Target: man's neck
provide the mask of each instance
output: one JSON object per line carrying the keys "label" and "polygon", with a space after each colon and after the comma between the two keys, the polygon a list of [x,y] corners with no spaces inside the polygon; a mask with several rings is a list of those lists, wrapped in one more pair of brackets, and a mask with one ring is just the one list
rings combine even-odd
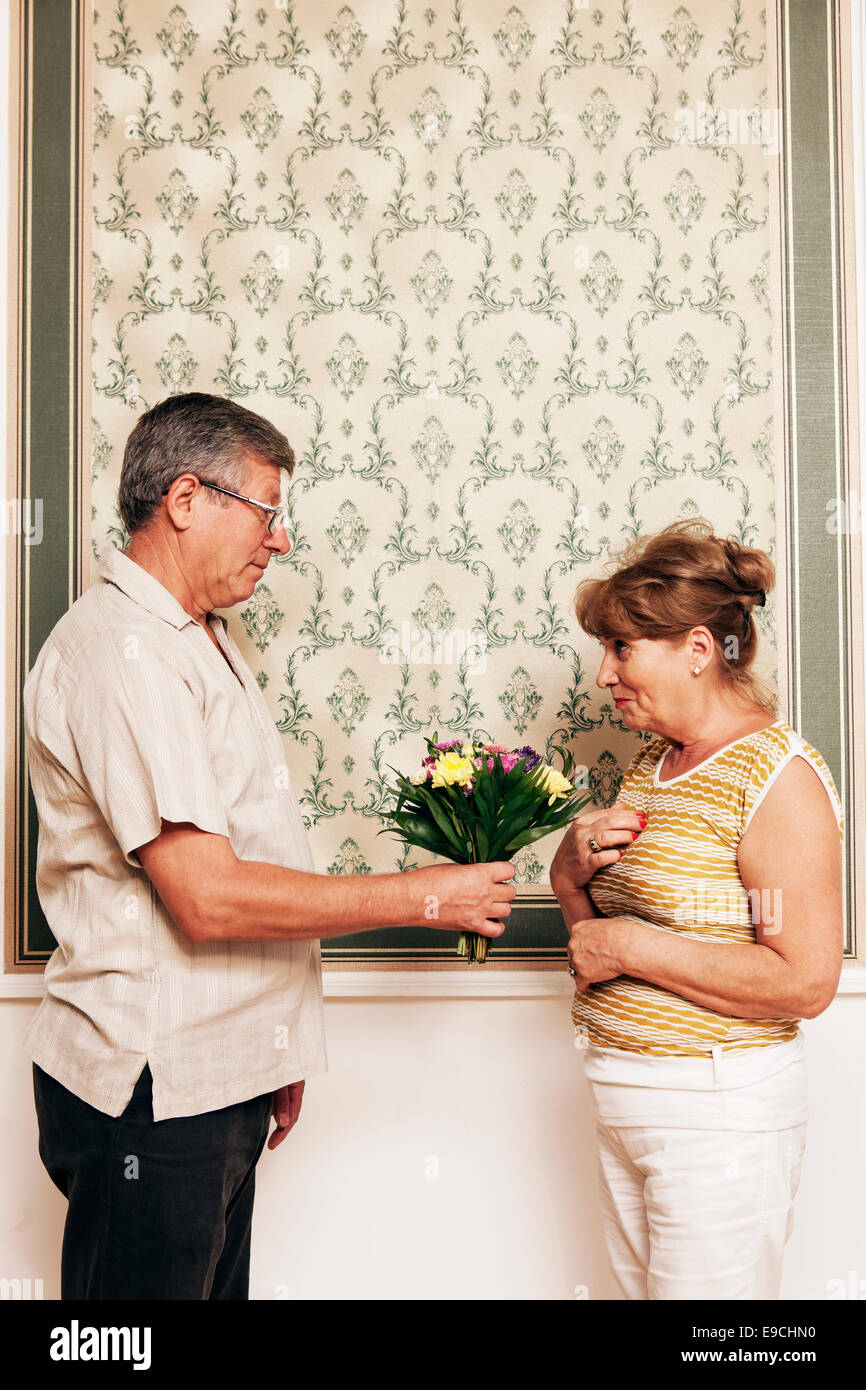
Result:
{"label": "man's neck", "polygon": [[208,621],[210,610],[204,609],[197,603],[190,587],[170,547],[162,541],[144,534],[135,537],[123,553],[159,582],[178,602],[184,610],[209,632]]}

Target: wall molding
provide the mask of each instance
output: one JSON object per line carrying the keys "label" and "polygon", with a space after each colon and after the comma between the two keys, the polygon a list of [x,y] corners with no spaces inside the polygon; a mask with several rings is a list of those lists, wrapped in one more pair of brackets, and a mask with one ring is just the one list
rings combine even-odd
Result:
{"label": "wall molding", "polygon": [[[572,997],[573,985],[565,970],[497,970],[485,968],[441,971],[393,970],[383,971],[326,969],[322,972],[324,999],[467,999],[478,998],[518,1000]],[[35,975],[6,975],[0,976],[0,999],[41,999],[45,993],[43,977]],[[835,997],[866,997],[866,965],[846,961]]]}

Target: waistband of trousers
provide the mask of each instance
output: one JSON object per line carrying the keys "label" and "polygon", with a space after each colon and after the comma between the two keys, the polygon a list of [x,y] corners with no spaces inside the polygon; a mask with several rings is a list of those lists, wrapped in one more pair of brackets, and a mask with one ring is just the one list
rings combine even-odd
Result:
{"label": "waistband of trousers", "polygon": [[795,1038],[779,1043],[737,1050],[717,1044],[707,1049],[707,1057],[653,1056],[587,1044],[584,1049],[586,1078],[596,1083],[698,1090],[731,1089],[765,1079],[806,1058],[805,1038],[801,1028]]}

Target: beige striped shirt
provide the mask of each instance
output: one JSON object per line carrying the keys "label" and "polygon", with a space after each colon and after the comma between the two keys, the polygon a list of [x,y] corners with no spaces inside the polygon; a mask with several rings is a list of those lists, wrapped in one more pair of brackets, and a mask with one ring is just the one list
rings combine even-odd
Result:
{"label": "beige striped shirt", "polygon": [[[777,922],[782,904],[769,888],[749,897],[740,876],[737,859],[738,845],[760,803],[790,759],[801,755],[814,768],[828,792],[842,837],[844,833],[842,806],[831,774],[821,755],[781,719],[770,726],[732,742],[689,771],[664,780],[659,775],[669,743],[655,736],[638,751],[624,775],[618,798],[647,816],[646,828],[615,863],[598,870],[586,887],[595,906],[605,916],[636,916],[654,927],[713,942],[755,943],[755,922]],[[651,1055],[706,1056],[716,1043],[738,1051],[796,1038],[799,1020],[736,1018],[721,1014],[656,985],[625,975],[576,992],[571,1014],[575,1024],[592,1045]]]}
{"label": "beige striped shirt", "polygon": [[161,821],[191,822],[206,832],[227,836],[237,857],[308,871],[314,867],[281,739],[260,690],[222,618],[211,614],[210,623],[231,668],[199,624],[164,586],[124,553],[112,548],[100,564],[99,577],[50,632],[25,683],[23,701],[30,774],[39,820],[36,882],[42,908],[58,944],[45,969],[46,994],[24,1038],[33,1061],[81,1098],[112,1117],[123,1112],[146,1060],[153,1075],[153,1113],[156,1120],[219,1109],[326,1070],[319,941],[249,942],[238,940],[191,942],[172,920],[134,852],[160,833]]}

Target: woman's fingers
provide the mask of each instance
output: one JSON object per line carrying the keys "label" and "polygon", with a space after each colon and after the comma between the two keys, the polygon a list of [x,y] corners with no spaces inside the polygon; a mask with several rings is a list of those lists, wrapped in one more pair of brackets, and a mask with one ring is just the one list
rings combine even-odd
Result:
{"label": "woman's fingers", "polygon": [[[601,848],[608,849],[618,845],[631,843],[637,832],[630,829],[609,829],[604,831],[598,830],[593,837],[595,841]],[[593,852],[590,845],[590,852]]]}
{"label": "woman's fingers", "polygon": [[608,845],[629,843],[635,839],[646,826],[646,817],[644,813],[615,803],[607,814],[607,828],[595,834],[596,843],[604,843]]}
{"label": "woman's fingers", "polygon": [[595,854],[593,857],[596,869],[602,868],[609,864],[617,862],[622,856],[622,851],[618,849],[610,849],[601,854]]}

